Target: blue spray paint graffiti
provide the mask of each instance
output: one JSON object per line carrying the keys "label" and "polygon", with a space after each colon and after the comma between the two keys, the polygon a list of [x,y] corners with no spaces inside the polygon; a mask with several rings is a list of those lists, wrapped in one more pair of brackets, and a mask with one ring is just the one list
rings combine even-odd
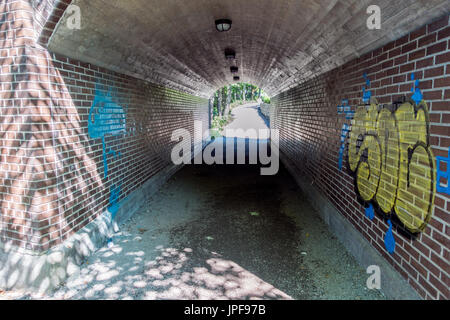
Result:
{"label": "blue spray paint graffiti", "polygon": [[365,213],[366,217],[367,217],[371,220],[373,220],[375,214],[374,212],[374,208],[372,204],[368,204],[370,205],[365,209]]}
{"label": "blue spray paint graffiti", "polygon": [[[340,170],[342,170],[343,162],[343,157],[345,150],[345,145],[348,134],[351,130],[350,124],[346,123],[342,126],[341,135],[341,144],[339,152],[339,156],[338,165]],[[395,250],[395,239],[392,230],[392,225],[391,220],[388,220],[389,228],[384,240],[385,246],[388,252],[392,254]],[[372,93],[370,89],[371,83],[367,73],[364,73],[363,76],[365,80],[366,85],[362,87],[363,95],[362,101],[366,105],[371,103]],[[345,114],[347,120],[352,120],[356,113],[351,111],[351,107],[348,102],[348,99],[342,100],[342,105],[337,106],[338,114]],[[368,205],[365,209],[365,216],[371,220],[373,220],[375,216],[375,211],[374,207],[372,203],[368,203]],[[416,98],[420,100],[419,103],[422,99],[422,95],[418,86],[420,82],[416,81],[415,90],[413,87],[414,96],[413,94],[413,99]],[[414,75],[412,75],[410,79],[414,79]]]}
{"label": "blue spray paint graffiti", "polygon": [[365,90],[369,88],[371,84],[370,80],[367,75],[368,74],[364,73],[363,76],[366,82],[366,86],[364,86],[362,87],[363,91],[363,101],[365,104],[369,104],[372,94],[373,93],[369,90]]}
{"label": "blue spray paint graffiti", "polygon": [[[417,106],[422,101],[423,97],[423,96],[419,87],[420,81],[418,80],[416,80],[412,89],[410,90],[414,93],[412,96],[412,100],[414,100]],[[412,73],[411,76],[411,80],[414,81],[415,77],[414,73]]]}
{"label": "blue spray paint graffiti", "polygon": [[[450,172],[450,149],[449,149],[447,158],[439,156],[436,157],[437,161],[437,183],[436,188],[437,192],[448,194],[450,194],[450,184],[449,180]],[[446,165],[446,171],[441,171],[441,166],[444,162]],[[441,182],[442,178],[447,180],[447,186],[442,185]]]}
{"label": "blue spray paint graffiti", "polygon": [[396,244],[395,241],[392,230],[392,224],[391,220],[388,220],[389,229],[388,230],[385,236],[384,240],[385,246],[387,250],[390,254],[392,254],[394,253]]}
{"label": "blue spray paint graffiti", "polygon": [[[345,143],[347,136],[347,135],[350,130],[350,125],[346,123],[344,123],[344,124],[341,131],[341,146],[339,152],[339,157],[338,164],[339,170],[342,170],[343,157],[345,149]],[[355,112],[351,111],[351,107],[348,103],[348,99],[343,99],[342,101],[342,105],[337,105],[338,114],[344,114],[346,115],[346,119],[349,120],[353,119],[354,113]]]}
{"label": "blue spray paint graffiti", "polygon": [[[111,148],[107,150],[105,138],[107,136],[117,136],[126,134],[126,114],[122,107],[113,101],[112,94],[109,90],[107,94],[102,91],[100,87],[96,85],[96,91],[94,100],[91,108],[89,112],[88,125],[88,131],[90,138],[95,139],[101,138],[102,140],[104,169],[105,179],[108,179],[109,174],[108,167],[108,157],[111,156],[115,159],[121,158],[121,153],[116,151]],[[119,201],[121,189],[121,183],[118,185],[113,185],[110,190],[110,204],[109,209],[113,217],[114,218],[119,208]]]}
{"label": "blue spray paint graffiti", "polygon": [[99,88],[96,88],[96,93],[93,104],[89,112],[88,127],[89,136],[93,139],[101,138],[103,146],[103,157],[105,178],[108,178],[108,166],[107,161],[108,155],[113,155],[115,158],[120,157],[120,153],[117,154],[113,149],[106,150],[105,136],[109,135],[114,136],[120,135],[126,133],[126,115],[122,107],[112,101],[111,91],[105,95]]}
{"label": "blue spray paint graffiti", "polygon": [[[350,125],[346,123],[342,126],[341,135],[341,146],[339,152],[338,164],[339,170],[342,170],[343,161],[343,157],[345,149],[345,141],[350,130]],[[354,111],[351,111],[351,107],[348,103],[348,99],[342,99],[342,105],[337,106],[338,114],[345,114],[347,120],[352,120],[354,115]],[[372,94],[371,90],[367,90],[370,86],[371,82],[366,73],[364,73],[363,76],[366,82],[366,86],[362,86],[363,92],[363,102],[366,104],[370,103],[370,101]]]}
{"label": "blue spray paint graffiti", "polygon": [[111,213],[113,218],[114,218],[120,206],[119,201],[120,194],[121,190],[121,184],[117,186],[115,185],[112,186],[110,192],[110,200],[109,198],[110,204],[109,210]]}

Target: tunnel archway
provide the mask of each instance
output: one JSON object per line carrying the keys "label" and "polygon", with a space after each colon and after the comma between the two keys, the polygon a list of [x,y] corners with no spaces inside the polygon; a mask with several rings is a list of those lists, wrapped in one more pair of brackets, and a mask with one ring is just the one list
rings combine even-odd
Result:
{"label": "tunnel archway", "polygon": [[[78,60],[87,62],[202,96],[209,97],[215,90],[233,80],[223,51],[230,46],[236,51],[236,64],[240,69],[241,80],[265,88],[269,95],[274,96],[303,81],[328,71],[402,36],[408,32],[441,15],[448,10],[448,2],[440,0],[426,1],[403,1],[392,7],[388,2],[379,3],[384,18],[381,30],[369,30],[366,25],[369,16],[366,11],[370,1],[271,1],[193,1],[183,3],[173,0],[161,4],[157,1],[134,0],[125,3],[119,1],[107,2],[100,0],[88,1],[76,0],[71,4],[79,6],[83,13],[81,30],[70,30],[67,26],[67,15],[59,22],[48,44],[50,50]],[[227,32],[216,32],[214,21],[220,18],[232,18],[232,29]]]}
{"label": "tunnel archway", "polygon": [[[144,201],[181,168],[170,162],[173,130],[184,128],[192,135],[191,145],[202,151],[209,138],[194,128],[196,120],[209,127],[210,97],[215,90],[233,81],[230,66],[237,66],[241,81],[254,83],[268,92],[272,99],[269,115],[271,128],[279,130],[281,159],[321,216],[361,264],[374,263],[382,265],[387,275],[382,285],[395,297],[448,298],[448,240],[449,86],[449,3],[445,0],[378,2],[383,17],[380,31],[367,28],[369,1],[290,1],[286,0],[174,1],[42,0],[5,0],[0,5],[1,130],[0,206],[2,250],[0,276],[0,287],[37,287],[45,290],[57,286],[87,257],[109,240],[119,224],[127,220]],[[220,18],[232,19],[231,31],[218,33],[213,21]],[[80,28],[72,26],[73,7],[81,12]],[[236,60],[228,61],[223,53],[230,47],[235,50]]]}

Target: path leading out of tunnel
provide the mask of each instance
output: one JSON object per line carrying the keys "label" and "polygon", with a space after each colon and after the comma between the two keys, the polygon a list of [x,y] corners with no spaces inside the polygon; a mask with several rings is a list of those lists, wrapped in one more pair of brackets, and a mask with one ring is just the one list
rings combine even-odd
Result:
{"label": "path leading out of tunnel", "polygon": [[285,168],[281,167],[276,176],[260,176],[259,165],[188,165],[171,178],[161,191],[152,196],[136,215],[121,227],[121,231],[113,238],[113,245],[99,250],[82,265],[80,274],[72,277],[51,295],[43,296],[19,293],[3,294],[0,298],[39,299],[384,299],[382,292],[366,289],[367,275],[320,219]]}
{"label": "path leading out of tunnel", "polygon": [[[237,107],[232,110],[233,121],[225,127],[224,134],[224,138],[248,138],[243,135],[249,129],[254,129],[258,135],[258,139],[268,139],[269,137],[267,129],[269,129],[267,121],[262,117],[260,116],[258,104],[256,103],[251,103],[241,106]],[[226,129],[231,130],[236,130],[241,129],[244,131],[240,133],[235,131],[234,134],[226,134]],[[264,130],[265,135],[259,135],[259,130]]]}

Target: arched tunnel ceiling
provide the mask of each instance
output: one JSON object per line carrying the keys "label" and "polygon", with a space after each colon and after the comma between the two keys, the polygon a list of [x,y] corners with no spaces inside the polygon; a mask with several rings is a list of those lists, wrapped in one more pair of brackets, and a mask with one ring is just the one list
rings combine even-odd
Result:
{"label": "arched tunnel ceiling", "polygon": [[[361,0],[189,0],[76,0],[72,3],[81,7],[82,19],[81,30],[67,29],[66,16],[60,21],[49,43],[50,50],[60,54],[201,96],[208,97],[218,88],[232,82],[231,65],[224,57],[224,49],[229,46],[236,50],[237,58],[234,63],[238,65],[241,81],[250,82],[263,88],[273,96],[306,79],[332,69],[356,57],[379,47],[450,11],[450,0],[383,0],[379,1]],[[370,30],[366,27],[367,7],[373,4],[381,6],[382,30]],[[215,30],[214,21],[220,18],[229,18],[233,20],[232,30],[220,33]]]}

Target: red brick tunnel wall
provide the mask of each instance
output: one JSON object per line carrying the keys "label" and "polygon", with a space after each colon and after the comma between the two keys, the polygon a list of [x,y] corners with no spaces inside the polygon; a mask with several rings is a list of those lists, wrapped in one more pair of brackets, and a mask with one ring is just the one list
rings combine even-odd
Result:
{"label": "red brick tunnel wall", "polygon": [[[192,143],[194,136],[194,121],[202,121],[204,130],[208,128],[208,100],[155,85],[64,57],[52,55],[55,75],[61,81],[56,92],[51,93],[57,96],[57,106],[51,106],[60,110],[54,121],[54,134],[59,135],[61,130],[67,132],[69,138],[60,143],[56,142],[57,162],[62,172],[56,172],[58,201],[53,208],[54,212],[62,213],[60,221],[61,235],[42,233],[41,242],[45,248],[65,239],[88,223],[107,208],[125,199],[130,193],[143,185],[146,181],[165,168],[173,165],[170,156],[175,142],[171,142],[171,135],[177,129],[183,128],[191,132]],[[116,126],[119,121],[111,119],[123,118],[125,122],[112,132],[96,125],[95,121],[102,121],[102,114],[107,117],[106,126],[113,121]],[[80,182],[91,169],[93,176],[100,176],[101,183],[93,183]],[[84,156],[92,164],[83,169],[83,164],[79,162],[79,148],[83,149]],[[116,191],[118,198],[113,200]],[[114,108],[113,112],[106,108]],[[81,179],[76,179],[79,174]]]}
{"label": "red brick tunnel wall", "polygon": [[175,142],[171,142],[172,131],[185,127],[194,137],[194,120],[203,121],[203,129],[208,127],[208,100],[155,85],[85,63],[52,54],[36,42],[38,38],[34,10],[28,1],[7,1],[0,4],[0,16],[3,22],[0,29],[0,199],[0,236],[2,244],[11,243],[16,247],[36,251],[43,251],[60,243],[95,219],[107,209],[116,210],[120,202],[149,179],[165,168],[172,165],[170,153]]}
{"label": "red brick tunnel wall", "polygon": [[[273,98],[272,126],[280,130],[280,149],[297,166],[299,175],[311,179],[315,185],[354,226],[424,298],[449,299],[449,273],[450,199],[449,190],[442,187],[435,191],[434,182],[441,176],[440,182],[445,186],[444,172],[450,169],[444,160],[437,168],[437,160],[449,159],[450,135],[450,38],[449,15],[444,17],[378,49]],[[376,123],[382,123],[383,130],[378,132],[377,138],[400,141],[400,150],[396,147],[389,151],[389,157],[399,160],[398,152],[404,152],[401,161],[408,159],[408,148],[415,145],[407,139],[417,139],[424,142],[420,152],[424,156],[427,149],[433,154],[421,165],[413,167],[409,175],[387,159],[386,163],[392,167],[384,170],[386,175],[380,178],[380,171],[369,178],[362,173],[358,178],[355,165],[365,157],[373,168],[383,159],[374,148],[377,144],[368,142],[361,148],[362,141],[356,138],[376,129]],[[408,101],[413,94],[411,90],[417,85],[410,77],[413,73],[427,108],[401,107],[403,97]],[[419,232],[410,233],[406,225],[414,230],[401,208],[406,208],[412,212],[422,211],[429,214],[422,225],[416,225]],[[384,241],[388,228],[389,217],[393,222],[393,234],[396,244],[394,253],[388,253]],[[358,106],[363,105],[363,87],[378,101],[373,110],[367,105],[354,114]],[[372,220],[366,216],[366,207],[375,207],[376,213]],[[388,120],[394,111],[399,124],[381,119],[380,113]],[[354,158],[356,152],[367,147],[369,154]],[[398,198],[384,201],[383,190]],[[389,129],[392,136],[386,136],[383,129]],[[343,169],[338,169],[340,157]],[[408,191],[398,194],[397,189]],[[412,153],[412,162],[417,161]],[[392,214],[397,210],[401,215]],[[342,143],[341,134],[346,139]],[[404,178],[409,178],[409,186]],[[404,223],[397,216],[403,217]]]}

